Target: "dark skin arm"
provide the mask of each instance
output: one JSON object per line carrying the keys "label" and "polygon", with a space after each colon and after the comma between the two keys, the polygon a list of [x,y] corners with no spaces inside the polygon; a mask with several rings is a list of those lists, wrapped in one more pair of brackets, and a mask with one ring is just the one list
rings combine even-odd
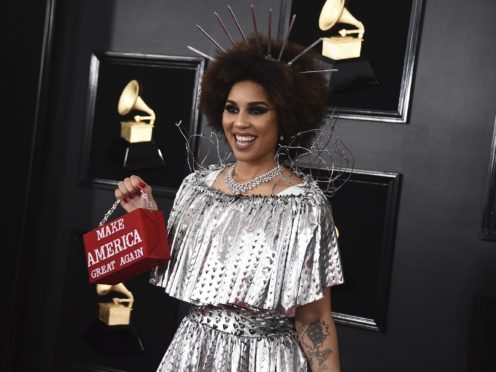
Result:
{"label": "dark skin arm", "polygon": [[339,372],[340,368],[337,335],[334,321],[332,317],[331,306],[331,293],[330,288],[324,288],[324,298],[312,303],[301,306],[296,309],[295,322],[299,341],[310,365],[312,372],[320,371]]}

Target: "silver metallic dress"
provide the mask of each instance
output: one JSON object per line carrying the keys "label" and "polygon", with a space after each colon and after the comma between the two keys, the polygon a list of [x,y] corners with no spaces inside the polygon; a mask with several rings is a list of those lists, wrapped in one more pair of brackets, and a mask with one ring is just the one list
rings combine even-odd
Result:
{"label": "silver metallic dress", "polygon": [[323,297],[323,288],[344,282],[332,214],[327,199],[312,179],[306,177],[303,184],[292,186],[300,192],[286,192],[271,196],[235,196],[224,194],[209,186],[207,181],[215,170],[207,169],[193,173],[186,177],[177,193],[168,223],[172,259],[163,267],[156,268],[151,274],[150,282],[163,287],[168,294],[194,305],[181,323],[159,366],[157,371],[308,371],[307,361],[296,335],[294,318],[296,306],[313,302]]}

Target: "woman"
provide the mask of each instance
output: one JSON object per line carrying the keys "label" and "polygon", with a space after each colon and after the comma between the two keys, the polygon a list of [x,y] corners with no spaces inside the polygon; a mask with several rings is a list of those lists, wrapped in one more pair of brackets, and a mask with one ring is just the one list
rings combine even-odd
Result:
{"label": "woman", "polygon": [[[321,75],[303,72],[318,69],[313,53],[303,54],[289,64],[304,49],[297,45],[287,44],[280,61],[266,54],[268,49],[277,57],[281,49],[280,43],[255,35],[219,55],[207,70],[202,82],[200,109],[206,115],[210,125],[223,133],[236,159],[236,163],[197,171],[186,177],[177,193],[168,223],[172,258],[165,267],[156,268],[151,274],[151,283],[164,287],[170,295],[193,304],[191,311],[182,321],[159,367],[158,371],[340,371],[336,330],[331,312],[330,287],[343,282],[336,232],[327,200],[314,181],[279,164],[278,159],[295,157],[311,140],[310,132],[321,125],[326,106],[326,87]],[[127,212],[143,206],[139,196],[142,189],[152,201],[152,188],[136,175],[121,181],[115,194]]]}

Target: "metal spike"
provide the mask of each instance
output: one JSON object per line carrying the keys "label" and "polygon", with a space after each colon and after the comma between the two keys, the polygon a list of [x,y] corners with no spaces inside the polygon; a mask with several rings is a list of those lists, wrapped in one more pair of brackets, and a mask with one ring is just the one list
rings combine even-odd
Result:
{"label": "metal spike", "polygon": [[218,21],[221,26],[221,27],[226,35],[230,40],[234,47],[235,43],[232,37],[228,31],[220,16],[217,12],[214,12],[214,14],[216,17]]}
{"label": "metal spike", "polygon": [[288,66],[289,65],[293,64],[296,60],[306,53],[321,41],[322,41],[323,38],[321,37],[314,42],[306,48],[291,60],[288,62]]}
{"label": "metal spike", "polygon": [[252,19],[254,30],[255,33],[258,34],[257,24],[256,17],[255,8],[253,4],[251,4],[251,9]]}
{"label": "metal spike", "polygon": [[268,13],[268,37],[267,56],[270,57],[271,57],[271,37],[272,19],[272,8],[269,8]]}
{"label": "metal spike", "polygon": [[216,59],[196,49],[190,46],[187,46],[187,48],[203,57],[208,59],[214,62],[216,61]]}
{"label": "metal spike", "polygon": [[325,69],[321,70],[316,70],[302,71],[298,72],[303,74],[310,73],[316,73],[327,72],[338,71],[338,69]]}
{"label": "metal spike", "polygon": [[278,57],[277,60],[280,61],[285,48],[287,44],[288,39],[292,29],[295,21],[296,15],[293,15],[285,37]]}
{"label": "metal spike", "polygon": [[221,50],[224,52],[226,52],[226,50],[210,35],[201,27],[202,26],[197,25],[196,26],[209,40]]}
{"label": "metal spike", "polygon": [[230,5],[227,5],[227,7],[230,13],[233,18],[238,29],[244,40],[245,41],[247,41],[246,37],[235,15],[233,10],[232,9]]}
{"label": "metal spike", "polygon": [[259,45],[259,41],[257,24],[256,17],[255,8],[253,4],[251,4],[251,9],[252,19],[255,35],[255,39],[257,44],[257,48]]}

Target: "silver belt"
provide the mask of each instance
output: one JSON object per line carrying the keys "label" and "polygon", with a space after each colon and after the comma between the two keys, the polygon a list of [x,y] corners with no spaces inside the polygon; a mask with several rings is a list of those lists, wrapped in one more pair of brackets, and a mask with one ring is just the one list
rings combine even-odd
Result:
{"label": "silver belt", "polygon": [[202,306],[193,306],[187,317],[193,321],[200,323],[220,331],[238,336],[253,337],[278,337],[296,333],[294,322],[294,318],[287,317],[270,314],[264,314],[242,308],[228,307]]}

